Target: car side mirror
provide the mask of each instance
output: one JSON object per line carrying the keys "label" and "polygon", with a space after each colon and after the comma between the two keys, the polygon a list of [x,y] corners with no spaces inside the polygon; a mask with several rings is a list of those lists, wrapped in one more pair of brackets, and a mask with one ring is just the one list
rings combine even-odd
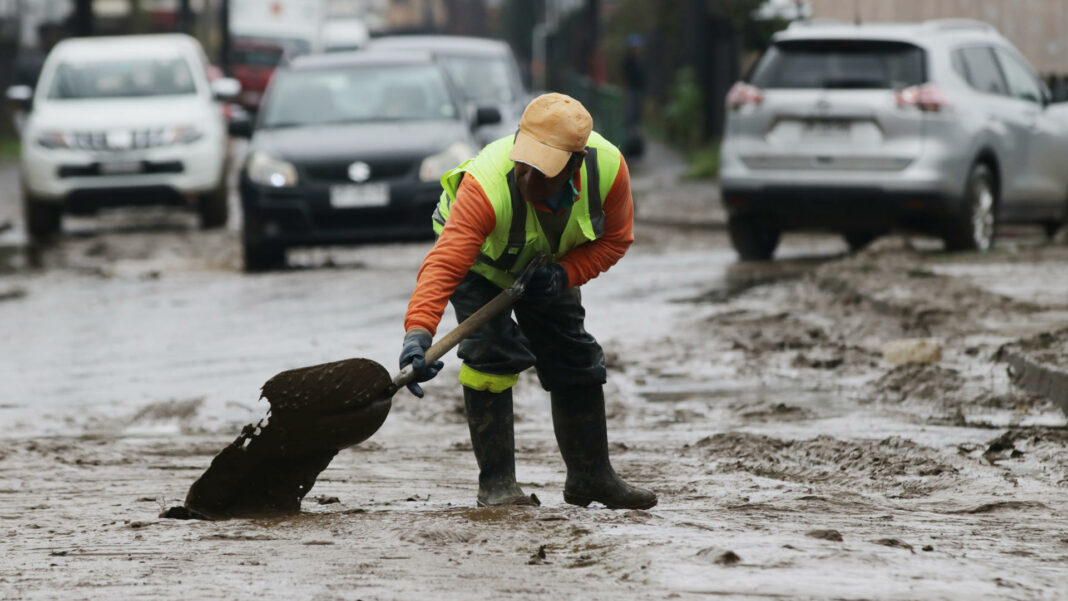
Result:
{"label": "car side mirror", "polygon": [[242,138],[251,138],[253,130],[253,120],[249,112],[239,105],[231,104],[228,122],[228,131],[231,136]]}
{"label": "car side mirror", "polygon": [[32,87],[25,85],[14,85],[7,88],[5,95],[7,101],[24,111],[31,110],[34,91]]}
{"label": "car side mirror", "polygon": [[474,121],[475,128],[487,125],[492,125],[502,123],[502,116],[499,109],[493,106],[481,106],[476,109]]}
{"label": "car side mirror", "polygon": [[224,77],[212,81],[210,85],[213,97],[217,100],[222,101],[230,101],[234,100],[240,95],[242,88],[241,84],[237,79]]}

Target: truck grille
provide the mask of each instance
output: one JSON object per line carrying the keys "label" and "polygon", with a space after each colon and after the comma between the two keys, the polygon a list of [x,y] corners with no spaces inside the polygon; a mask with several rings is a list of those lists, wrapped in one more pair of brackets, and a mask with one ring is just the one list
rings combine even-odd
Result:
{"label": "truck grille", "polygon": [[175,143],[173,137],[168,136],[165,128],[143,128],[145,129],[100,131],[74,131],[70,137],[70,146],[75,149],[99,151],[126,151],[168,146]]}

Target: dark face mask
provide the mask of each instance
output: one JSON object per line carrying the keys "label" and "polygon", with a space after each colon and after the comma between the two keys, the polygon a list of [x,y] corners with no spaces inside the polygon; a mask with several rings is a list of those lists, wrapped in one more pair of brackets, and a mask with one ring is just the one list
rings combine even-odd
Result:
{"label": "dark face mask", "polygon": [[545,200],[543,204],[553,211],[559,211],[571,207],[574,203],[578,193],[574,185],[573,178],[569,178],[566,185],[562,187],[557,194]]}

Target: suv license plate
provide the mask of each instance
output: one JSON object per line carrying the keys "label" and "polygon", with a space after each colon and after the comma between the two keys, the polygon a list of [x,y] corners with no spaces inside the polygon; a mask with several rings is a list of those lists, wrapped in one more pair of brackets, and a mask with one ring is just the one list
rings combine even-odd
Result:
{"label": "suv license plate", "polygon": [[389,185],[384,183],[353,185],[336,185],[330,187],[330,205],[335,208],[349,208],[385,206],[389,204]]}
{"label": "suv license plate", "polygon": [[807,137],[825,139],[838,139],[847,138],[851,131],[850,122],[837,120],[817,120],[815,121],[805,121],[803,127],[803,134]]}
{"label": "suv license plate", "polygon": [[101,175],[126,175],[142,173],[144,170],[144,165],[139,161],[112,161],[108,162],[101,162],[99,165],[99,171]]}

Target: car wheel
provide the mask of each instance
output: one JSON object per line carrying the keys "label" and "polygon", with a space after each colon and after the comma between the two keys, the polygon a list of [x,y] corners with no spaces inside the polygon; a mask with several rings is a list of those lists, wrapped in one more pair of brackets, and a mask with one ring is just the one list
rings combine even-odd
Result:
{"label": "car wheel", "polygon": [[36,242],[48,240],[61,232],[63,208],[61,203],[42,201],[34,197],[24,190],[22,194],[24,217],[27,230],[31,239]]}
{"label": "car wheel", "polygon": [[284,246],[264,239],[262,220],[253,212],[247,210],[244,219],[242,238],[244,268],[246,272],[261,272],[284,267],[286,263],[286,250]]}
{"label": "car wheel", "polygon": [[1061,221],[1046,221],[1042,223],[1043,230],[1047,241],[1053,241],[1055,238],[1058,232],[1065,223]]}
{"label": "car wheel", "polygon": [[198,215],[201,229],[217,229],[225,226],[229,216],[229,192],[225,176],[218,186],[208,193],[201,196],[198,200]]}
{"label": "car wheel", "polygon": [[285,247],[273,244],[251,244],[246,241],[243,245],[244,267],[245,271],[250,273],[268,271],[285,267],[286,263],[286,254]]}
{"label": "car wheel", "polygon": [[859,252],[865,248],[882,235],[882,232],[867,230],[851,230],[843,233],[843,237],[848,245],[850,252]]}
{"label": "car wheel", "polygon": [[780,239],[780,231],[766,224],[752,218],[730,217],[728,223],[728,231],[732,245],[742,260],[767,260],[771,259]]}
{"label": "car wheel", "polygon": [[976,164],[970,173],[960,213],[951,223],[943,236],[946,251],[988,251],[993,243],[995,231],[997,199],[992,176],[988,167],[983,164]]}

